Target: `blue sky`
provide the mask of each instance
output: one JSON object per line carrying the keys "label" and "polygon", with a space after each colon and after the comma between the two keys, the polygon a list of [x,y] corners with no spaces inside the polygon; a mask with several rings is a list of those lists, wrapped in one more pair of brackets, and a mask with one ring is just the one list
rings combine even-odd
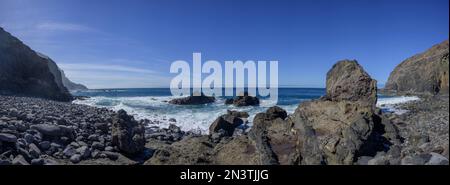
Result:
{"label": "blue sky", "polygon": [[343,59],[356,59],[380,84],[384,83],[395,66],[403,60],[448,38],[449,30],[449,0],[443,0],[296,0],[282,0],[278,1],[262,0],[163,0],[0,0],[0,25],[34,49],[53,58],[73,81],[85,84],[91,88],[164,87],[168,86],[171,79],[174,75],[169,73],[171,61],[182,60],[192,61],[192,52],[201,52],[204,60],[212,59],[221,61],[230,60],[279,60],[279,82],[281,86],[316,87],[325,87],[325,74],[336,61]]}

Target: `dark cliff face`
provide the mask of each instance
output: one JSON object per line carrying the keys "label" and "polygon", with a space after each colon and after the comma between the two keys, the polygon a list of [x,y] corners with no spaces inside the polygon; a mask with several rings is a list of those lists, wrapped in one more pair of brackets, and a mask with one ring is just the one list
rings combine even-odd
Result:
{"label": "dark cliff face", "polygon": [[76,83],[73,82],[66,77],[64,71],[60,69],[61,76],[62,78],[62,82],[65,87],[70,91],[84,90],[88,90],[88,88],[84,85]]}
{"label": "dark cliff face", "polygon": [[409,93],[412,94],[421,94],[425,93],[432,94],[442,94],[449,93],[449,41],[447,40],[432,47],[424,52],[407,59],[398,65],[390,75],[384,91],[395,92],[401,94]]}
{"label": "dark cliff face", "polygon": [[18,39],[1,28],[0,29],[0,94],[7,94],[38,97],[61,101],[68,101],[72,100],[72,97],[66,88],[55,82],[62,80],[56,80],[49,67],[49,60],[40,56],[34,51],[27,46]]}
{"label": "dark cliff face", "polygon": [[51,73],[52,73],[55,78],[55,81],[59,88],[66,88],[70,91],[82,90],[86,90],[89,89],[85,86],[84,85],[75,83],[68,79],[65,75],[64,71],[58,67],[56,63],[49,57],[45,55],[38,52],[37,53],[38,55],[46,60]]}

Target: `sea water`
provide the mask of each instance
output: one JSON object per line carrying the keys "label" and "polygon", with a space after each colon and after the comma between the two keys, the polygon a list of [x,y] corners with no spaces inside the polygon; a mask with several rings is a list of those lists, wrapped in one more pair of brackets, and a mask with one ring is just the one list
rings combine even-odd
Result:
{"label": "sea water", "polygon": [[[185,131],[194,130],[198,131],[202,133],[207,133],[209,126],[216,118],[230,110],[244,111],[249,113],[248,126],[251,126],[254,116],[258,113],[266,111],[267,107],[258,106],[236,107],[232,105],[225,105],[225,100],[231,97],[216,97],[215,103],[200,105],[172,105],[167,102],[174,98],[168,88],[137,88],[133,89],[102,89],[72,92],[77,96],[86,96],[91,97],[84,100],[75,100],[74,103],[106,108],[114,110],[118,110],[122,109],[126,111],[137,119],[148,119],[155,123],[148,126],[156,126],[162,128],[167,127],[171,124],[175,124]],[[325,88],[278,88],[279,94],[277,105],[286,110],[288,114],[292,114],[301,102],[319,98],[325,94]],[[377,105],[388,111],[392,105],[408,101],[417,100],[413,97],[394,97],[380,96]],[[260,97],[260,104],[265,104],[270,103],[268,98]],[[169,121],[172,117],[176,122]],[[391,111],[399,111],[393,109]]]}

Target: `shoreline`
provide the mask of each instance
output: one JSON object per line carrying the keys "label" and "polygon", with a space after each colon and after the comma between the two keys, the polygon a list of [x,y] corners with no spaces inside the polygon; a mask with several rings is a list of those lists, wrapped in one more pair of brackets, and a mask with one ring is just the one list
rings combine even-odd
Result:
{"label": "shoreline", "polygon": [[[136,156],[128,156],[120,151],[117,147],[112,144],[111,135],[112,120],[116,116],[117,112],[108,109],[76,104],[69,102],[61,102],[38,98],[27,97],[5,96],[0,95],[0,131],[1,136],[0,144],[1,148],[0,157],[0,164],[138,164],[142,163],[152,155],[153,150],[146,148],[144,154]],[[197,134],[190,132],[183,132],[177,126],[172,126],[170,129],[145,127],[145,138],[148,139],[154,138],[165,142],[170,143],[180,140],[186,136],[194,136]],[[146,120],[137,120],[141,124],[145,124]],[[35,124],[41,127],[36,131]],[[63,133],[62,130],[68,131]]]}
{"label": "shoreline", "polygon": [[[174,124],[167,128],[159,128],[150,124],[148,120],[137,120],[140,124],[145,124],[146,155],[128,157],[111,144],[110,131],[105,132],[105,128],[96,128],[96,125],[103,125],[108,131],[111,120],[117,112],[109,109],[77,104],[70,102],[60,102],[38,98],[7,96],[0,96],[0,127],[3,133],[15,135],[18,146],[23,149],[18,153],[3,151],[0,155],[0,164],[17,163],[29,164],[33,163],[38,164],[142,164],[152,157],[157,148],[169,146],[186,138],[209,138],[208,134],[201,134],[182,130]],[[397,104],[394,106],[408,111],[404,114],[384,113],[393,123],[399,131],[399,135],[406,141],[402,143],[400,151],[402,157],[420,161],[424,158],[430,158],[430,155],[424,155],[420,153],[440,153],[448,159],[448,133],[443,132],[448,129],[448,96],[438,96],[426,97],[422,96],[420,100]],[[32,124],[51,124],[71,128],[74,133],[72,140],[68,141],[59,140],[48,143],[44,140],[45,136],[30,129]],[[388,154],[382,152],[371,158],[384,161],[392,160]],[[89,156],[77,150],[83,146],[91,150]],[[358,164],[367,164],[368,158],[358,159]],[[83,159],[73,159],[73,155],[84,155]],[[46,143],[51,146],[47,150],[41,149]],[[437,119],[440,128],[433,127]],[[239,138],[242,134],[235,134],[232,139]],[[412,132],[412,130],[421,130],[421,133]],[[421,120],[423,124],[418,124],[416,120]],[[38,151],[33,151],[36,145]],[[395,159],[401,164],[400,159]],[[31,142],[35,145],[30,147]],[[404,124],[409,122],[414,124]],[[436,119],[429,119],[435,117]]]}

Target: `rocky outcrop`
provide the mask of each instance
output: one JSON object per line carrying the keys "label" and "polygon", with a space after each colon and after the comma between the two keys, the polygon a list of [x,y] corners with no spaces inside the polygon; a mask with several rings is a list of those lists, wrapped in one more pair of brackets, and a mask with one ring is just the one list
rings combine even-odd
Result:
{"label": "rocky outcrop", "polygon": [[260,102],[258,98],[257,97],[249,96],[250,95],[246,92],[242,95],[238,96],[234,99],[227,99],[225,102],[225,104],[233,104],[235,106],[239,106],[237,107],[244,106],[256,106],[260,104]]}
{"label": "rocky outcrop", "polygon": [[151,148],[156,150],[151,158],[143,164],[150,165],[192,165],[207,164],[211,164],[211,160],[210,156],[213,149],[214,145],[209,139],[208,136],[201,136],[199,137],[187,137],[182,140],[169,145],[158,141],[152,141],[147,143],[147,147]]}
{"label": "rocky outcrop", "polygon": [[[301,103],[291,118],[295,128],[298,132],[299,142],[297,149],[299,155],[298,164],[353,164],[359,156],[371,155],[375,155],[377,151],[385,149],[384,147],[390,145],[392,142],[382,136],[385,132],[383,124],[380,117],[375,112],[375,106],[377,98],[376,93],[376,81],[369,76],[356,61],[345,60],[337,63],[333,67],[327,74],[327,95],[322,99]],[[384,124],[390,124],[388,121]]]}
{"label": "rocky outcrop", "polygon": [[256,165],[294,164],[294,160],[296,156],[295,150],[297,145],[297,138],[295,133],[292,129],[292,124],[286,119],[287,112],[278,107],[271,107],[266,112],[257,114],[253,121],[253,126],[250,130],[247,135],[233,136],[233,139],[223,141],[216,146],[213,153],[212,161],[216,164],[228,164],[237,165],[241,164]]}
{"label": "rocky outcrop", "polygon": [[40,56],[34,51],[27,46],[18,39],[0,28],[0,94],[8,94],[39,97],[62,101],[68,101],[72,100],[72,97],[66,88],[62,86],[62,83],[58,77],[53,75],[52,71],[49,67],[52,63],[47,59]]}
{"label": "rocky outcrop", "polygon": [[169,101],[170,104],[183,105],[197,105],[211,103],[215,102],[215,97],[212,97],[206,96],[203,94],[199,95],[192,95],[187,97],[181,98],[173,99]]}
{"label": "rocky outcrop", "polygon": [[334,102],[339,101],[347,101],[358,102],[363,103],[370,106],[375,105],[377,100],[377,90],[376,81],[371,78],[355,60],[344,60],[335,64],[332,68],[327,74],[326,81],[326,94],[325,98]]}
{"label": "rocky outcrop", "polygon": [[143,125],[134,120],[133,116],[129,116],[124,110],[119,110],[117,114],[113,119],[111,137],[112,135],[112,144],[118,147],[119,150],[127,154],[132,155],[138,154],[144,150],[145,142],[145,130]]}
{"label": "rocky outcrop", "polygon": [[[149,164],[191,164],[197,160],[202,164],[240,165],[275,165],[280,164],[284,165],[301,164],[356,164],[360,158],[372,158],[380,151],[389,151],[395,153],[389,146],[398,146],[400,142],[397,131],[390,121],[377,113],[375,106],[377,98],[376,93],[376,81],[369,76],[356,61],[345,60],[338,62],[327,74],[327,94],[322,99],[301,103],[293,115],[288,116],[285,110],[275,106],[262,113],[258,113],[253,120],[253,125],[248,133],[240,134],[231,134],[236,117],[237,113],[230,111],[225,120],[222,115],[212,124],[209,138],[195,139],[189,139],[175,146],[176,142],[161,151],[156,151],[158,157],[150,160]],[[225,128],[231,128],[224,137],[217,142],[215,135]],[[201,147],[205,150],[192,153],[186,152],[186,145],[192,145],[196,148]],[[174,157],[169,151],[176,151]]]}
{"label": "rocky outcrop", "polygon": [[447,40],[432,47],[424,52],[407,59],[398,65],[391,73],[384,89],[385,92],[390,92],[402,94],[424,94],[422,93],[431,94],[448,94],[449,90],[449,41]]}
{"label": "rocky outcrop", "polygon": [[237,111],[233,110],[227,110],[227,114],[237,117],[242,118],[248,118],[249,116],[250,115],[246,112]]}

